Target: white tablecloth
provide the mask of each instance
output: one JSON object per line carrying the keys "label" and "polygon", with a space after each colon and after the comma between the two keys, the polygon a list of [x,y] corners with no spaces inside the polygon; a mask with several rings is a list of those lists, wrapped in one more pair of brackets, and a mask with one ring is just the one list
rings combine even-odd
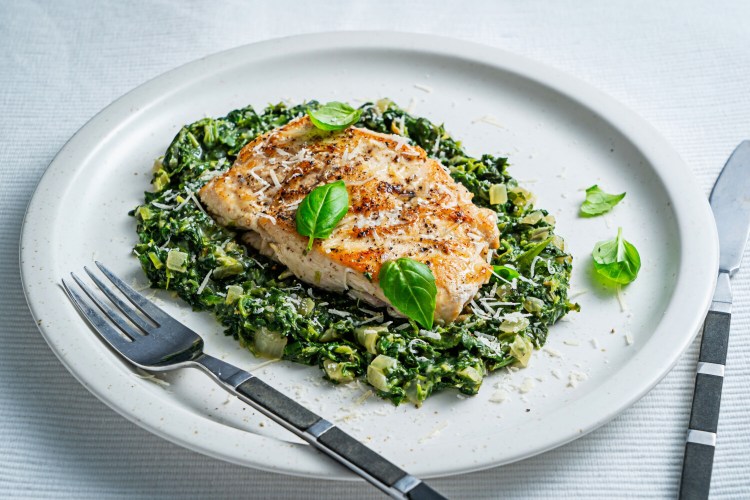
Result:
{"label": "white tablecloth", "polygon": [[[384,1],[376,2],[194,2],[182,0],[102,2],[96,1],[0,2],[0,366],[0,497],[69,498],[380,498],[365,485],[273,475],[224,463],[172,445],[125,420],[88,393],[59,363],[35,327],[23,297],[18,268],[18,243],[24,209],[42,172],[65,141],[96,112],[132,88],[180,64],[234,46],[292,34],[336,30],[383,29],[443,34],[497,46],[572,73],[620,100],[651,122],[685,159],[707,194],[726,158],[739,141],[750,138],[750,4],[741,1],[491,2]],[[676,496],[698,346],[697,341],[674,369],[649,395],[608,425],[568,445],[523,462],[478,473],[432,481],[439,490],[454,498],[546,498],[671,497]],[[714,498],[750,498],[750,258],[733,281],[736,302],[712,488]]]}

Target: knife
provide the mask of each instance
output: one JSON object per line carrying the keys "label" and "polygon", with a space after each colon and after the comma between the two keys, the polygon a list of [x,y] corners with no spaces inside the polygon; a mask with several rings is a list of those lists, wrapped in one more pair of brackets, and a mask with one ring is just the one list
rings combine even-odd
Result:
{"label": "knife", "polygon": [[739,269],[750,228],[750,141],[746,140],[739,144],[727,161],[718,178],[710,196],[710,204],[715,218],[719,236],[720,256],[718,280],[710,308],[704,323],[690,419],[686,442],[679,496],[681,500],[707,499],[709,493],[716,439],[722,389],[730,329],[732,300],[730,277]]}

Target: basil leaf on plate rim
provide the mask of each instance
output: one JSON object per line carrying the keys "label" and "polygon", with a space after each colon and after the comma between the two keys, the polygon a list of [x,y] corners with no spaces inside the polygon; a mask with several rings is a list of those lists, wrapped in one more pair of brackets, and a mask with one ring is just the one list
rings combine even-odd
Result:
{"label": "basil leaf on plate rim", "polygon": [[327,131],[332,131],[344,129],[358,121],[361,115],[361,110],[353,108],[345,103],[334,101],[326,104],[316,109],[307,108],[307,113],[315,127]]}
{"label": "basil leaf on plate rim", "polygon": [[627,241],[622,236],[622,228],[618,228],[617,236],[613,240],[602,241],[597,243],[592,253],[595,269],[598,274],[609,280],[621,285],[630,283],[636,279],[641,266],[640,256],[634,245]]}
{"label": "basil leaf on plate rim", "polygon": [[431,329],[433,325],[437,291],[434,275],[428,266],[413,259],[404,257],[385,262],[380,271],[379,278],[380,286],[384,294],[395,308],[409,318],[417,322],[427,329]]}
{"label": "basil leaf on plate rim", "polygon": [[348,213],[349,203],[349,198],[345,183],[340,180],[331,183],[316,187],[301,202],[296,213],[296,224],[297,232],[301,235],[309,237],[306,253],[312,249],[313,242],[315,238],[323,239],[328,238],[337,224]]}
{"label": "basil leaf on plate rim", "polygon": [[580,210],[581,214],[585,216],[595,216],[603,214],[611,210],[625,197],[626,193],[616,194],[610,194],[603,191],[596,184],[586,189],[586,199],[582,204]]}

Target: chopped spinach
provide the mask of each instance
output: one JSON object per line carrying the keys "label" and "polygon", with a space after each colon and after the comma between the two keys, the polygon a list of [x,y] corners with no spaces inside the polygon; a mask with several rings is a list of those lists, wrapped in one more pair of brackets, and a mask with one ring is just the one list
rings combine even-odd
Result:
{"label": "chopped spinach", "polygon": [[[455,322],[424,330],[411,320],[390,317],[385,310],[374,311],[347,295],[319,290],[297,279],[283,266],[238,243],[236,231],[218,225],[203,209],[194,193],[212,177],[229,168],[242,147],[252,139],[320,106],[313,101],[297,106],[273,105],[258,113],[249,106],[219,118],[204,118],[181,129],[154,168],[153,189],[130,214],[136,218],[139,241],[133,250],[153,288],[173,290],[196,310],[211,310],[232,336],[257,355],[282,355],[283,359],[319,366],[333,383],[344,383],[365,375],[380,396],[398,404],[405,399],[419,406],[433,392],[451,387],[465,394],[476,394],[486,373],[516,363],[526,366],[531,346],[539,348],[545,343],[549,326],[578,306],[567,301],[572,260],[561,238],[554,234],[554,219],[546,211],[533,208],[534,197],[506,173],[507,158],[485,155],[473,159],[441,126],[407,113],[388,100],[364,104],[356,126],[386,133],[401,134],[446,166],[452,177],[474,194],[473,203],[496,211],[502,247],[494,252],[491,263],[497,271]],[[498,185],[506,195],[498,198]]]}

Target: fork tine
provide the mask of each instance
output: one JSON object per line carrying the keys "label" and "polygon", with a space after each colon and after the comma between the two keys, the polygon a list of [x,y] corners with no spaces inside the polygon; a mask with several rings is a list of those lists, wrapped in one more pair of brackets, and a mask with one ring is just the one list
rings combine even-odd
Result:
{"label": "fork tine", "polygon": [[71,275],[78,285],[86,294],[99,308],[123,333],[133,341],[143,335],[136,331],[133,327],[108,305],[99,299],[91,288],[90,288],[75,274],[71,272]]}
{"label": "fork tine", "polygon": [[104,317],[92,307],[74,290],[69,285],[64,279],[62,279],[63,289],[76,307],[86,319],[93,328],[114,348],[118,351],[124,354],[125,350],[130,346],[130,342],[124,339],[122,335],[104,319]]}
{"label": "fork tine", "polygon": [[98,261],[95,261],[96,265],[109,280],[142,312],[158,325],[167,321],[172,318],[168,314],[148,300],[141,294],[137,292],[118,277],[111,271]]}
{"label": "fork tine", "polygon": [[139,313],[129,306],[121,299],[94,274],[88,267],[84,266],[84,269],[97,286],[120,310],[127,318],[145,333],[147,334],[155,328],[151,325],[147,324],[143,319]]}

